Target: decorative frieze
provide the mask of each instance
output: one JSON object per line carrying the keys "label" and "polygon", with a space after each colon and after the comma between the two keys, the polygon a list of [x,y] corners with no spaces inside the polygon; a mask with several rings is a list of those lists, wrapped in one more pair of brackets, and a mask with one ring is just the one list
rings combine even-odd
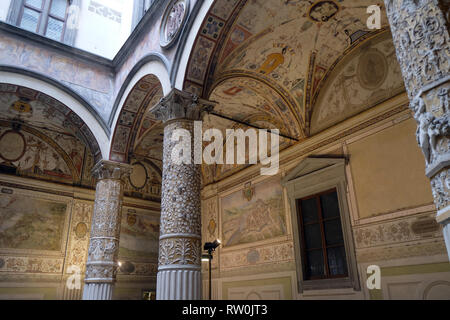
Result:
{"label": "decorative frieze", "polygon": [[222,252],[220,258],[221,263],[220,266],[221,270],[225,271],[229,269],[267,264],[276,264],[294,260],[294,253],[293,242],[287,242],[285,243],[268,245],[268,246],[253,248],[238,250],[226,253]]}
{"label": "decorative frieze", "polygon": [[354,238],[357,249],[368,248],[380,246],[393,245],[404,242],[409,242],[424,239],[437,238],[442,240],[442,234],[441,227],[436,221],[433,213],[427,213],[423,214],[405,217],[388,221],[382,221],[368,225],[354,226]]}

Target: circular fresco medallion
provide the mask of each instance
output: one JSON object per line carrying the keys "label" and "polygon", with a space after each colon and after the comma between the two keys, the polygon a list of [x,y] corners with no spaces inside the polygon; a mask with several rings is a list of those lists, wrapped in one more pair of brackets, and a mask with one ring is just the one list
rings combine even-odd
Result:
{"label": "circular fresco medallion", "polygon": [[166,48],[170,47],[174,43],[178,37],[181,31],[189,10],[189,0],[172,0],[169,4],[166,9],[161,23],[160,38],[160,43],[161,47]]}
{"label": "circular fresco medallion", "polygon": [[85,223],[81,222],[77,224],[74,231],[75,231],[75,235],[79,238],[84,238],[86,236],[88,229],[87,225]]}
{"label": "circular fresco medallion", "polygon": [[384,82],[387,76],[388,72],[388,64],[386,59],[384,55],[379,51],[375,49],[371,49],[361,55],[358,65],[357,72],[357,76],[360,83],[363,88],[372,90],[377,88],[381,86]]}
{"label": "circular fresco medallion", "polygon": [[142,189],[145,185],[147,181],[148,177],[147,171],[145,167],[140,163],[136,163],[133,165],[133,169],[131,174],[129,178],[129,180],[132,186],[137,189]]}
{"label": "circular fresco medallion", "polygon": [[7,161],[13,162],[18,160],[22,157],[26,150],[26,143],[25,139],[21,133],[14,131],[6,131],[0,138],[0,157]]}

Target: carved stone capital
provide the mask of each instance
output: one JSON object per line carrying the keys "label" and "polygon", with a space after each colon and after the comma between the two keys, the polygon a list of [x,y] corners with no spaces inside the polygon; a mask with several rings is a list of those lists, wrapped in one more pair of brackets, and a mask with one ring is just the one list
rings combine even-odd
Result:
{"label": "carved stone capital", "polygon": [[96,164],[92,170],[92,174],[96,179],[101,180],[107,179],[122,180],[129,176],[132,171],[132,166],[126,164],[115,162],[105,160],[101,160]]}
{"label": "carved stone capital", "polygon": [[198,121],[202,120],[204,114],[213,110],[214,106],[213,103],[200,98],[195,95],[175,89],[173,89],[166,97],[162,98],[158,105],[152,108],[150,111],[157,119],[162,121],[165,123],[174,120],[185,120]]}

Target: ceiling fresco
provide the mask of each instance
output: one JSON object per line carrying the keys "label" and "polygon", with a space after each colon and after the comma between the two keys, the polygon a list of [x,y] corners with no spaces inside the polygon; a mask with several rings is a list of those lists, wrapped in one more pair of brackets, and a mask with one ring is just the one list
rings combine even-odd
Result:
{"label": "ceiling fresco", "polygon": [[405,91],[400,68],[390,34],[386,32],[380,36],[366,42],[343,59],[324,82],[315,102],[311,120],[311,134],[315,134],[325,129],[384,101],[393,96]]}
{"label": "ceiling fresco", "polygon": [[7,84],[0,84],[0,172],[10,174],[87,187],[93,187],[94,182],[90,173],[95,161],[101,158],[100,149],[92,133],[85,123],[69,108],[53,98],[42,93],[28,88]]}
{"label": "ceiling fresco", "polygon": [[139,80],[129,94],[120,113],[113,137],[110,156],[110,160],[129,163],[133,166],[133,174],[126,180],[125,187],[125,195],[155,201],[160,200],[161,189],[163,138],[163,127],[161,122],[155,119],[149,110],[160,101],[163,96],[162,86],[157,78],[153,75],[148,75]]}
{"label": "ceiling fresco", "polygon": [[136,149],[142,149],[136,144],[142,142],[147,134],[153,134],[153,128],[158,124],[151,115],[148,110],[158,102],[163,97],[162,87],[156,76],[152,75],[148,75],[141,79],[134,87],[129,94],[120,113],[113,136],[110,156],[110,160],[127,163]]}
{"label": "ceiling fresco", "polygon": [[[327,0],[321,1],[299,0],[231,0],[215,2],[206,17],[193,48],[186,73],[184,89],[218,103],[215,111],[227,117],[266,128],[277,127],[283,135],[292,138],[281,147],[283,148],[331,126],[403,91],[403,83],[391,38],[383,2],[375,3],[370,0]],[[218,180],[229,174],[243,168],[220,167],[203,169],[206,184]],[[381,7],[381,30],[369,30],[367,26],[369,15],[366,8],[375,4]],[[204,126],[223,129],[237,125],[212,115]]]}
{"label": "ceiling fresco", "polygon": [[53,98],[40,92],[28,88],[7,84],[0,84],[0,119],[24,124],[36,128],[46,129],[74,137],[80,140],[84,145],[88,146],[92,154],[96,160],[101,159],[101,154],[99,146],[92,132],[79,116],[65,105]]}

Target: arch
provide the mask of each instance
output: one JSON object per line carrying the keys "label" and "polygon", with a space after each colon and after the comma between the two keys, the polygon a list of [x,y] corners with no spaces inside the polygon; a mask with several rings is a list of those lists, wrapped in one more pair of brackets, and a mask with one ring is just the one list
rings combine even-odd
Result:
{"label": "arch", "polygon": [[107,131],[104,124],[94,110],[84,99],[62,84],[54,80],[33,72],[14,67],[0,66],[0,82],[31,89],[43,94],[63,105],[71,111],[67,116],[75,126],[77,126],[84,141],[90,148],[95,160],[99,160],[107,155],[108,138]]}
{"label": "arch", "polygon": [[[179,90],[183,90],[188,64],[191,57],[191,53],[194,48],[195,43],[198,33],[199,33],[205,19],[215,1],[213,0],[207,0],[203,1],[196,1],[195,5],[190,15],[189,19],[181,37],[180,42],[171,73],[171,78],[173,86]],[[191,17],[195,17],[192,21]]]}
{"label": "arch", "polygon": [[113,107],[108,124],[110,128],[114,128],[119,114],[118,110],[119,106],[123,106],[126,98],[135,86],[137,82],[141,80],[145,76],[151,74],[155,75],[159,80],[163,89],[164,95],[166,95],[171,91],[172,87],[169,76],[170,63],[165,56],[160,53],[152,52],[137,62],[128,74],[117,95]]}
{"label": "arch", "polygon": [[[171,87],[167,85],[168,76],[167,72],[162,74],[161,65],[155,64],[155,61],[151,61],[138,71],[130,82],[133,86],[128,88],[122,99],[120,112],[117,112],[114,127],[113,135],[110,143],[109,160],[125,163],[129,163],[130,159],[135,147],[135,142],[140,140],[142,136],[146,135],[158,122],[147,113],[149,108],[155,105],[167,92]],[[166,81],[164,86],[161,81],[161,76]],[[158,66],[160,70],[156,70]]]}

